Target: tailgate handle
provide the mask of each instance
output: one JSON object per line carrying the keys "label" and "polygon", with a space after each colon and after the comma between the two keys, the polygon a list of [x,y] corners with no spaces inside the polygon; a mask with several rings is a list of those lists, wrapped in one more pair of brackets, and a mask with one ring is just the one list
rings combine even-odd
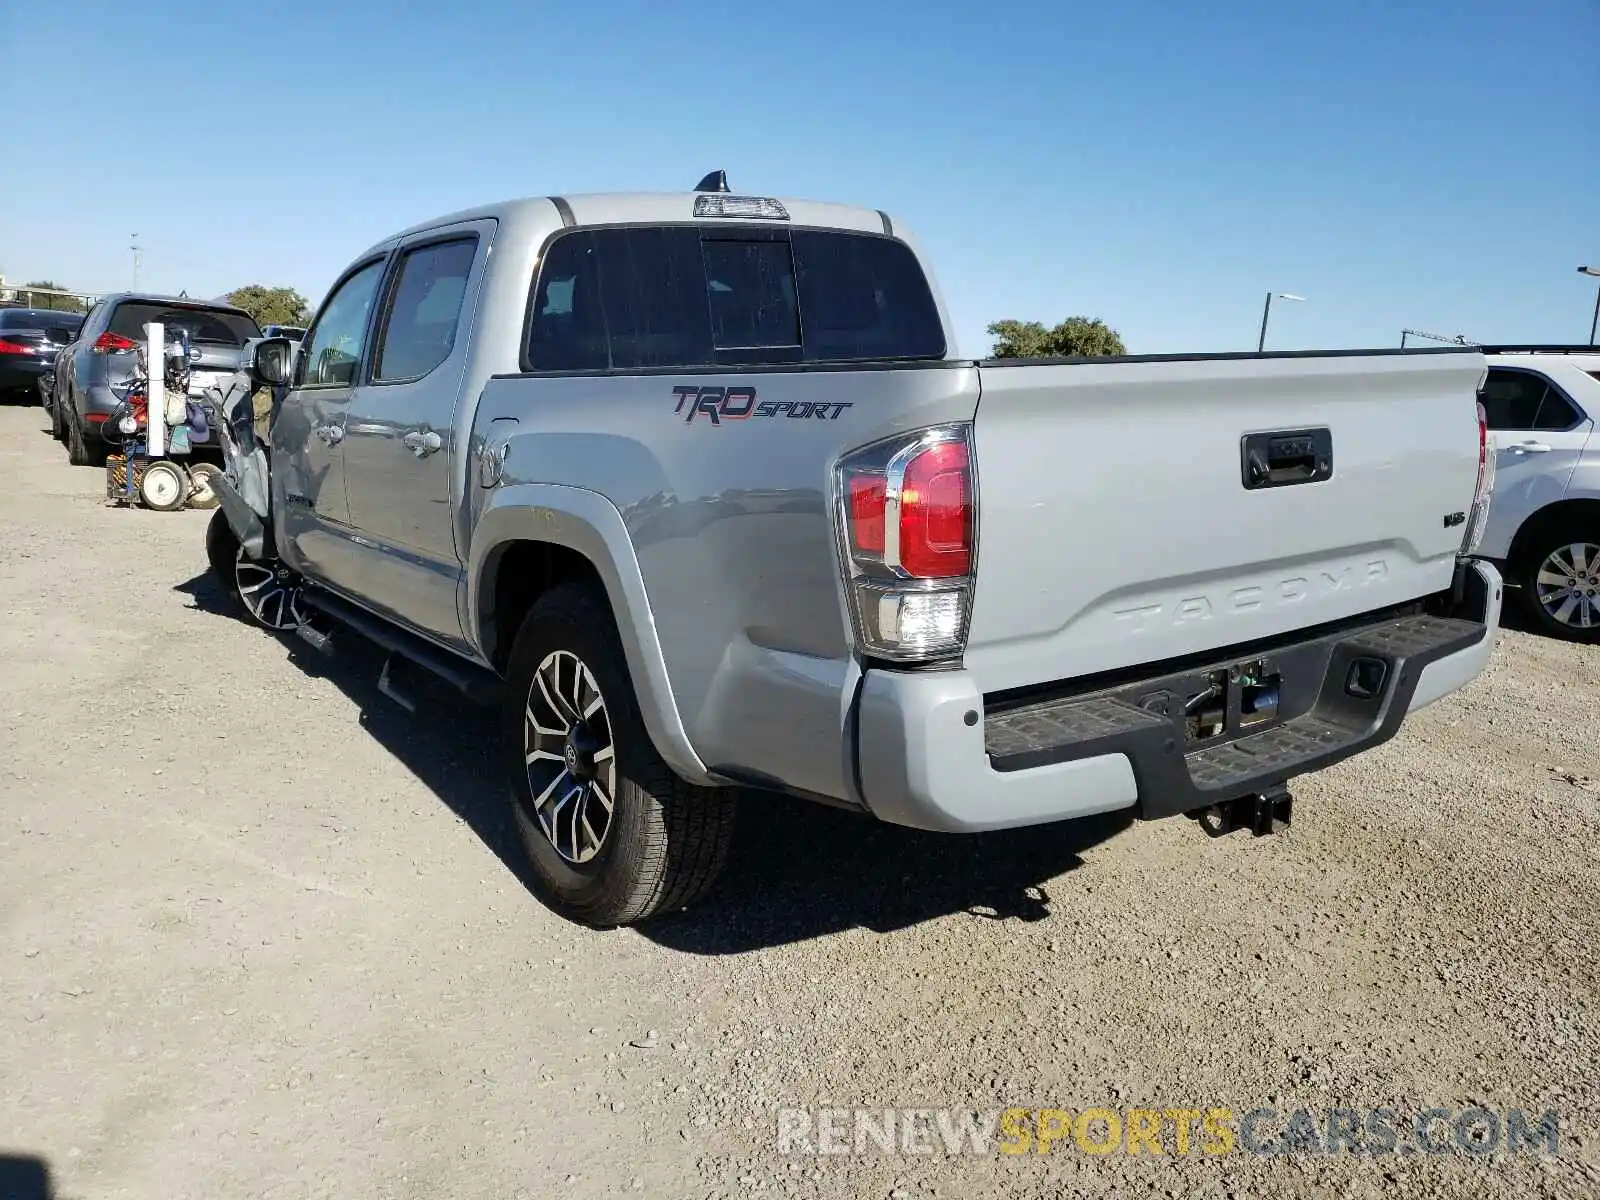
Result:
{"label": "tailgate handle", "polygon": [[1246,435],[1241,439],[1242,481],[1246,490],[1250,490],[1324,481],[1332,476],[1332,447],[1331,432],[1327,427],[1269,432]]}

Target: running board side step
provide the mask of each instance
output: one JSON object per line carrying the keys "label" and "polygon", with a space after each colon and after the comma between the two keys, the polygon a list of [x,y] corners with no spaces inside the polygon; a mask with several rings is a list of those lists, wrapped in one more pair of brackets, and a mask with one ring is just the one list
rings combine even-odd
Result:
{"label": "running board side step", "polygon": [[[498,676],[385,621],[323,589],[308,588],[301,594],[303,604],[337,623],[348,627],[383,649],[423,669],[457,689],[474,702],[486,706],[498,704],[504,685]],[[383,694],[392,696],[394,688],[387,659],[379,686]],[[321,645],[303,632],[301,637],[327,652],[331,650],[331,634],[319,634]],[[396,699],[410,711],[412,704]]]}

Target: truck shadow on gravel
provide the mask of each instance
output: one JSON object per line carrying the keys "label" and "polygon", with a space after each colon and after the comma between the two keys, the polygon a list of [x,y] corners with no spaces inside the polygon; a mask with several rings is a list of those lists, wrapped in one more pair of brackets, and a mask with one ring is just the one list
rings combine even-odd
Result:
{"label": "truck shadow on gravel", "polygon": [[4,1200],[52,1200],[55,1195],[48,1164],[42,1159],[31,1155],[18,1155],[0,1151],[0,1197]]}
{"label": "truck shadow on gravel", "polygon": [[[663,946],[699,955],[739,954],[861,927],[885,934],[954,913],[1026,923],[1043,920],[1052,913],[1052,881],[1081,865],[1083,852],[1129,827],[1133,817],[1125,811],[1060,825],[974,835],[934,834],[883,824],[857,814],[768,793],[748,792],[744,796],[730,858],[716,889],[693,909],[657,919],[636,931]],[[358,706],[362,728],[463,820],[526,888],[531,884],[526,855],[511,815],[494,750],[494,716],[416,670],[405,677],[417,711],[409,714],[376,689],[384,653],[352,632],[339,632],[336,655],[326,657],[289,634],[280,639],[291,662],[308,674],[329,680]],[[208,574],[176,586],[201,611],[238,620],[249,632],[266,637]]]}

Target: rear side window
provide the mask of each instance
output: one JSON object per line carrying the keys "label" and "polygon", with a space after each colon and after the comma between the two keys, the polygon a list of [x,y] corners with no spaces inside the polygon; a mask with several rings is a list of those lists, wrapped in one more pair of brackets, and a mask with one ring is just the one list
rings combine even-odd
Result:
{"label": "rear side window", "polygon": [[108,331],[137,341],[143,338],[145,325],[154,322],[162,322],[168,334],[179,328],[186,330],[191,341],[239,347],[246,341],[260,336],[259,327],[253,319],[244,314],[225,311],[165,305],[158,302],[127,301],[119,304],[111,315]]}
{"label": "rear side window", "polygon": [[669,226],[591,230],[562,235],[550,246],[534,297],[526,356],[528,369],[546,371],[690,367],[734,363],[837,362],[943,358],[946,348],[942,324],[927,281],[909,247],[891,238],[831,231],[716,228]]}
{"label": "rear side window", "polygon": [[1569,429],[1580,417],[1565,396],[1541,376],[1529,372],[1491,368],[1480,398],[1484,405],[1489,428],[1499,430],[1559,431]]}
{"label": "rear side window", "polygon": [[1553,386],[1548,386],[1539,409],[1533,429],[1543,431],[1558,431],[1570,429],[1579,419],[1579,415],[1565,396]]}
{"label": "rear side window", "polygon": [[577,371],[607,369],[611,365],[605,321],[600,307],[599,276],[593,233],[582,232],[560,237],[549,248],[540,275],[532,313],[526,359],[531,369],[545,371]]}
{"label": "rear side window", "polygon": [[477,246],[475,237],[428,245],[404,253],[400,260],[397,277],[385,316],[373,369],[374,381],[393,382],[424,377],[447,359],[453,349],[465,293]]}

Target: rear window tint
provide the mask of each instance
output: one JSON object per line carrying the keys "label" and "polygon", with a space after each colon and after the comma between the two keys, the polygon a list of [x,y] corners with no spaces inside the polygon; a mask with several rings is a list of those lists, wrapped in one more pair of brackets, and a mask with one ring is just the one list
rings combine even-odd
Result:
{"label": "rear window tint", "polygon": [[552,371],[681,367],[735,362],[749,364],[943,358],[947,347],[938,310],[920,265],[906,244],[886,237],[830,231],[665,226],[578,231],[558,238],[548,251],[534,297],[526,355],[528,369]]}
{"label": "rear window tint", "polygon": [[714,345],[719,349],[796,348],[801,346],[799,309],[792,249],[787,241],[706,240],[702,245],[706,289]]}
{"label": "rear window tint", "polygon": [[600,282],[599,295],[612,369],[646,368],[710,362],[713,358],[710,317],[707,309],[704,272],[697,233],[688,228],[648,228],[598,233]]}
{"label": "rear window tint", "polygon": [[946,350],[943,327],[927,280],[913,252],[903,243],[887,238],[796,231],[793,236],[801,308],[804,315],[807,358],[818,360],[942,358]]}
{"label": "rear window tint", "polygon": [[248,340],[262,336],[255,320],[243,314],[211,309],[182,307],[139,301],[128,301],[120,304],[112,315],[108,327],[110,332],[136,340],[144,336],[143,327],[147,324],[160,321],[170,334],[176,328],[186,329],[191,341],[241,346]]}

